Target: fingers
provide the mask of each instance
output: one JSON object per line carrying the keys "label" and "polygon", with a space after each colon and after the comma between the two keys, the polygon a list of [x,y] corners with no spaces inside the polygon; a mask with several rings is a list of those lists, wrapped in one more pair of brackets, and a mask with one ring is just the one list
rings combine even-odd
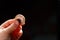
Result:
{"label": "fingers", "polygon": [[5,27],[9,26],[13,21],[14,23],[14,20],[19,19],[21,20],[21,25],[24,25],[25,23],[25,17],[23,15],[19,14],[13,19],[8,20],[2,24],[1,23],[1,27],[7,28]]}
{"label": "fingers", "polygon": [[23,33],[22,29],[21,31],[20,29],[19,36],[17,37],[21,37]]}
{"label": "fingers", "polygon": [[16,39],[14,40],[19,40],[20,36],[21,37],[23,33],[22,28],[22,26],[20,24],[20,28],[21,28],[16,36]]}
{"label": "fingers", "polygon": [[19,36],[17,37],[21,37],[23,33],[21,24],[20,27],[21,28],[18,34]]}
{"label": "fingers", "polygon": [[21,28],[18,34],[17,40],[18,39],[22,36],[23,32],[22,30],[22,26],[20,24],[20,28]]}
{"label": "fingers", "polygon": [[5,28],[9,26],[9,25],[15,20],[11,19],[6,21],[2,24],[0,24],[2,25],[0,26]]}
{"label": "fingers", "polygon": [[17,36],[16,40],[17,40],[21,37],[23,33],[22,28],[17,35]]}
{"label": "fingers", "polygon": [[22,36],[23,32],[21,29],[19,33],[18,34],[17,40],[18,39]]}
{"label": "fingers", "polygon": [[6,28],[5,27],[6,32],[10,33],[15,30],[18,26],[19,25],[18,21],[16,21],[10,25]]}
{"label": "fingers", "polygon": [[[22,27],[21,25],[19,29],[21,30],[16,29],[13,33],[11,37],[13,37],[12,40],[17,40],[21,37],[23,33],[22,28]],[[17,34],[16,35],[16,33],[17,33]]]}

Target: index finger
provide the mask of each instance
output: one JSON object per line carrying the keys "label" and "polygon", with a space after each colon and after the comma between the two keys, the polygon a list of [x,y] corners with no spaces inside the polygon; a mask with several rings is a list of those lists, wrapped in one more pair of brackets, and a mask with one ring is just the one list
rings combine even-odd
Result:
{"label": "index finger", "polygon": [[14,19],[12,19],[5,21],[2,25],[1,23],[1,27],[6,28],[7,27],[14,22]]}

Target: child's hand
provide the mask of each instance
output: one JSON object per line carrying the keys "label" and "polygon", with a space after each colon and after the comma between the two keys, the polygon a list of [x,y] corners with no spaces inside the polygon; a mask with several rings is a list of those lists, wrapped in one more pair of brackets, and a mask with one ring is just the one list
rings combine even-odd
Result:
{"label": "child's hand", "polygon": [[[22,31],[22,27],[25,23],[25,17],[23,15],[19,14],[13,19],[8,20],[1,25],[0,26],[0,40],[18,40],[21,36],[23,32]],[[18,19],[22,22],[19,23],[17,19]],[[17,33],[17,34],[16,35],[16,33]]]}
{"label": "child's hand", "polygon": [[[15,21],[12,19],[5,22],[2,25],[0,25],[0,40],[11,40],[11,35],[10,35],[18,27],[19,24],[18,21]],[[16,40],[22,35],[22,28],[20,29],[20,32],[19,32],[20,33],[18,38],[16,38]],[[6,26],[7,28],[5,28]],[[14,22],[13,22],[14,21]],[[13,23],[12,22],[13,22]],[[8,26],[8,27],[7,27]]]}

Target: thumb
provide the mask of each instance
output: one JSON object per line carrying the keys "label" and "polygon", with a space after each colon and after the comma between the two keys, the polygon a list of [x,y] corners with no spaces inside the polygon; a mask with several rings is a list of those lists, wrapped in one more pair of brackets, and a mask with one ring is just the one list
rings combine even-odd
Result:
{"label": "thumb", "polygon": [[14,31],[18,26],[19,25],[18,21],[16,21],[10,25],[6,28],[5,27],[6,32],[10,33]]}

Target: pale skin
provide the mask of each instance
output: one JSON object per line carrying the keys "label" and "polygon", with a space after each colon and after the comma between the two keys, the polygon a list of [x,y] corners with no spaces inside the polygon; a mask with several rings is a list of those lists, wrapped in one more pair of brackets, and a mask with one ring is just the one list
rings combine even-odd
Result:
{"label": "pale skin", "polygon": [[[10,19],[4,22],[4,23],[0,25],[0,40],[11,40],[11,38],[10,34],[18,27],[19,23],[17,20],[13,19]],[[21,28],[19,33],[20,33],[19,37],[15,40],[17,40],[21,37],[23,32],[22,29],[22,25],[20,25]],[[7,26],[8,26],[7,28],[3,28]],[[21,19],[21,21],[22,21],[22,20]],[[12,22],[13,22],[13,23],[12,24]]]}

